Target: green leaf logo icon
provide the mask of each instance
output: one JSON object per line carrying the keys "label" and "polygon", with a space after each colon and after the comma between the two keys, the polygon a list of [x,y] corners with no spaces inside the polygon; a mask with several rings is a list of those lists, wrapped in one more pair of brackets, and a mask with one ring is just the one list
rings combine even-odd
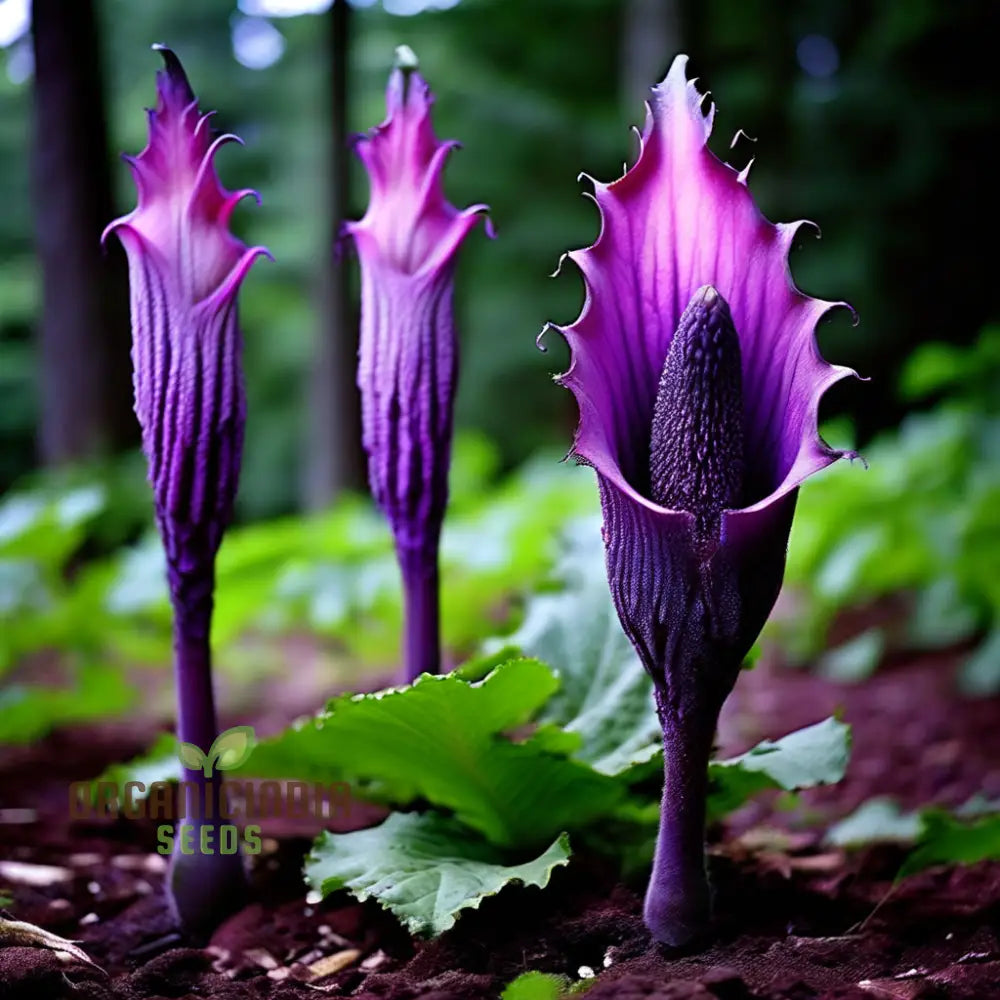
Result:
{"label": "green leaf logo icon", "polygon": [[194,744],[186,742],[179,742],[178,747],[177,754],[180,761],[185,768],[191,770],[202,770],[205,764],[206,760],[204,752]]}
{"label": "green leaf logo icon", "polygon": [[251,726],[237,726],[222,732],[213,743],[208,754],[208,760],[213,763],[218,770],[229,770],[236,769],[248,759],[254,746],[254,733]]}
{"label": "green leaf logo icon", "polygon": [[230,770],[240,767],[249,757],[254,747],[254,732],[251,726],[237,726],[224,731],[216,738],[207,754],[194,744],[186,742],[179,742],[177,753],[182,765],[188,770],[201,770],[207,778],[212,777],[213,769],[222,770]]}

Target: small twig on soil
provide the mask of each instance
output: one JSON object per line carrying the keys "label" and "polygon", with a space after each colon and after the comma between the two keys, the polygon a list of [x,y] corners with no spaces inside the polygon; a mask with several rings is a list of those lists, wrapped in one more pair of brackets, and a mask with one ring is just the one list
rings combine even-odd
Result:
{"label": "small twig on soil", "polygon": [[869,922],[890,898],[898,886],[898,883],[893,883],[883,898],[879,901],[871,912],[859,923],[852,926],[848,931],[849,934],[856,930],[860,931],[864,930]]}

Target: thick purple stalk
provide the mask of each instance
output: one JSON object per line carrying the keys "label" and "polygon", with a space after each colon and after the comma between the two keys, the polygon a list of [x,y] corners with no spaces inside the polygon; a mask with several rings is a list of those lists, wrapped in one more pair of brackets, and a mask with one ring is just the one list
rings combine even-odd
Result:
{"label": "thick purple stalk", "polygon": [[439,568],[437,549],[429,551],[399,552],[404,601],[404,630],[403,655],[406,683],[411,682],[423,673],[438,673],[440,666]]}
{"label": "thick purple stalk", "polygon": [[[179,816],[175,831],[175,842],[168,875],[172,905],[182,925],[196,931],[208,930],[240,905],[246,895],[246,883],[240,854],[221,855],[219,829],[227,822],[221,815],[221,776],[217,770],[207,779],[202,769],[184,769],[183,778],[186,786],[197,790],[194,800],[184,797],[185,810]],[[174,597],[174,671],[177,696],[177,739],[208,751],[218,734],[211,666],[210,630],[212,611],[212,589],[203,576],[196,583],[200,596],[194,601],[181,580],[171,579],[171,590]],[[185,828],[191,828],[190,843],[197,846],[194,853],[185,853],[182,847]],[[210,837],[214,852],[201,854],[202,836]]]}
{"label": "thick purple stalk", "polygon": [[656,691],[657,708],[663,732],[664,760],[664,781],[658,834],[652,871],[644,903],[644,920],[658,941],[675,946],[684,945],[704,933],[711,916],[711,893],[706,865],[705,835],[708,770],[715,727],[706,720],[714,714],[698,705],[687,717],[666,704],[663,689]]}
{"label": "thick purple stalk", "polygon": [[453,316],[453,280],[457,250],[486,207],[478,204],[460,212],[445,199],[441,177],[453,142],[439,142],[431,123],[432,94],[414,66],[412,53],[402,52],[405,57],[391,74],[386,94],[387,120],[357,141],[355,148],[369,175],[371,200],[363,218],[344,227],[356,246],[362,270],[361,320],[358,383],[361,392],[363,435],[372,494],[392,529],[403,581],[404,603],[403,673],[408,682],[424,672],[437,673],[440,668],[438,545],[447,503],[454,400],[457,381],[458,344]]}

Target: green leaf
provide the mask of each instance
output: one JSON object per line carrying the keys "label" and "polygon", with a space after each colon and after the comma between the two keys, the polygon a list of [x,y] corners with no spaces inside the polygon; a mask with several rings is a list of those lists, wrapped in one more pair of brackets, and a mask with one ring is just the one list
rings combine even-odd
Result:
{"label": "green leaf", "polygon": [[244,725],[230,728],[220,733],[213,743],[207,756],[209,761],[214,762],[215,768],[219,770],[232,770],[237,768],[248,760],[254,748],[254,731],[252,727]]}
{"label": "green leaf", "polygon": [[567,977],[559,975],[543,973],[538,971],[529,971],[522,974],[508,984],[501,995],[501,1000],[562,1000],[571,984]]}
{"label": "green leaf", "polygon": [[923,814],[923,830],[916,848],[905,861],[897,876],[900,879],[930,867],[954,864],[970,865],[986,860],[1000,860],[1000,814],[987,815],[975,818],[970,821],[956,817],[942,811],[932,810]]}
{"label": "green leaf", "polygon": [[133,702],[134,692],[118,668],[86,664],[75,671],[72,686],[61,688],[13,684],[0,689],[0,745],[24,743],[37,739],[57,726],[110,717],[123,713]]}
{"label": "green leaf", "polygon": [[886,642],[884,631],[878,628],[871,628],[823,654],[816,662],[816,670],[827,678],[840,683],[857,683],[866,679],[873,674],[880,661],[885,650]]}
{"label": "green leaf", "polygon": [[360,786],[371,783],[370,796],[402,806],[421,799],[454,812],[458,819],[500,846],[537,846],[561,832],[607,814],[623,795],[621,784],[558,752],[551,733],[543,732],[514,743],[505,735],[530,721],[555,690],[558,682],[546,666],[534,660],[516,659],[497,667],[484,680],[472,683],[457,675],[422,676],[413,685],[364,695],[347,695],[330,701],[327,711],[259,744],[244,774],[329,782],[343,779]]}
{"label": "green leaf", "polygon": [[[175,738],[171,733],[162,732],[158,735],[149,749],[143,754],[127,762],[110,765],[96,781],[114,781],[121,791],[126,782],[141,782],[148,791],[153,782],[178,780],[180,776],[178,765],[179,747]],[[200,761],[191,766],[191,770],[200,770],[203,766]],[[200,749],[194,745],[194,749],[201,753]]]}
{"label": "green leaf", "polygon": [[964,693],[977,696],[987,696],[995,694],[1000,690],[1000,623],[999,623],[974,652],[968,657],[962,665],[959,676],[959,686]]}
{"label": "green leaf", "polygon": [[462,825],[438,815],[393,813],[379,827],[345,834],[322,833],[305,863],[308,883],[325,896],[345,887],[359,900],[373,898],[396,915],[412,933],[438,935],[451,928],[462,909],[478,908],[482,900],[497,893],[512,881],[541,888],[547,885],[553,869],[568,863],[570,853],[568,837],[562,833],[542,855],[524,863],[508,864],[494,847],[472,836]]}
{"label": "green leaf", "polygon": [[956,580],[948,575],[936,580],[919,593],[908,625],[907,638],[915,647],[923,649],[935,649],[949,646],[969,638],[977,629],[980,617],[976,609],[964,599]]}
{"label": "green leaf", "polygon": [[775,742],[765,740],[744,754],[722,761],[712,761],[709,770],[711,785],[709,799],[710,818],[717,819],[733,811],[758,792],[770,788],[794,791],[840,781],[845,773],[850,753],[850,727],[833,716],[823,721],[796,731]]}
{"label": "green leaf", "polygon": [[580,736],[580,746],[573,756],[592,765],[601,774],[618,775],[653,758],[659,749],[661,731],[654,707],[651,682],[620,625],[608,590],[599,522],[588,519],[576,522],[567,533],[571,547],[562,559],[555,574],[563,589],[534,596],[528,604],[524,622],[515,633],[486,646],[511,645],[549,664],[560,678],[560,687],[543,709],[539,718]]}
{"label": "green leaf", "polygon": [[206,756],[204,752],[194,744],[186,742],[180,742],[177,747],[177,756],[183,766],[187,769],[201,771],[206,763]]}
{"label": "green leaf", "polygon": [[924,827],[919,813],[903,813],[891,798],[877,797],[866,801],[851,814],[832,826],[826,833],[825,842],[838,847],[851,848],[881,842],[912,843],[917,839]]}

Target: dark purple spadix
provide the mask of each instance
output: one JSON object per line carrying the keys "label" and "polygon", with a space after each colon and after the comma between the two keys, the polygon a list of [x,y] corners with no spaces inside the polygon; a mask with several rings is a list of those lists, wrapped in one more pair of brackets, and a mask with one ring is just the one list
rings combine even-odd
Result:
{"label": "dark purple spadix", "polygon": [[704,935],[710,923],[710,893],[705,862],[707,771],[719,711],[779,592],[798,484],[845,453],[828,448],[816,430],[819,401],[829,385],[854,372],[827,364],[816,349],[815,325],[836,304],[808,297],[796,289],[788,270],[787,256],[801,224],[773,225],[761,215],[746,186],[746,174],[723,164],[707,148],[713,113],[686,74],[686,57],[679,56],[651,98],[637,162],[612,184],[594,182],[594,196],[601,214],[601,233],[593,246],[568,254],[583,272],[587,293],[584,309],[573,325],[560,329],[571,349],[571,366],[559,381],[573,392],[581,412],[573,452],[597,473],[610,589],[621,623],[653,680],[664,745],[664,788],[657,848],[645,906],[646,924],[657,941],[680,946]]}
{"label": "dark purple spadix", "polygon": [[739,506],[743,480],[743,416],[740,344],[727,303],[712,286],[699,288],[681,317],[665,361],[656,396],[650,443],[650,497],[661,506],[694,514],[697,543],[706,557],[718,544],[722,510]]}
{"label": "dark purple spadix", "polygon": [[438,548],[446,505],[458,360],[458,345],[452,309],[454,268],[459,247],[486,209],[482,204],[459,211],[445,199],[441,179],[449,152],[458,143],[436,139],[431,120],[433,96],[416,69],[412,52],[402,47],[388,84],[386,121],[358,140],[355,148],[369,175],[371,200],[363,218],[344,227],[357,248],[362,274],[361,320],[358,383],[362,396],[363,437],[373,498],[390,523],[402,577],[404,601],[404,671],[407,681],[440,668]]}
{"label": "dark purple spadix", "polygon": [[[245,420],[245,399],[241,361],[242,344],[237,318],[237,292],[254,259],[268,252],[262,247],[247,247],[229,232],[228,221],[238,201],[255,192],[222,188],[213,164],[216,151],[234,135],[213,136],[208,115],[202,115],[180,62],[172,51],[158,46],[166,67],[157,74],[157,106],[148,112],[149,142],[136,158],[127,157],[138,189],[138,207],[106,228],[120,238],[129,259],[135,401],[153,493],[156,519],[166,554],[173,618],[178,739],[208,751],[217,733],[211,673],[210,639],[216,555],[231,517],[238,484]],[[239,856],[218,853],[219,782],[196,769],[185,772],[185,780],[199,790],[200,803],[187,801],[190,814],[178,823],[170,880],[172,903],[181,922],[196,931],[208,926],[237,903],[245,885]],[[213,852],[201,854],[200,839],[204,826],[213,837]],[[195,829],[184,853],[180,832],[185,825]]]}

